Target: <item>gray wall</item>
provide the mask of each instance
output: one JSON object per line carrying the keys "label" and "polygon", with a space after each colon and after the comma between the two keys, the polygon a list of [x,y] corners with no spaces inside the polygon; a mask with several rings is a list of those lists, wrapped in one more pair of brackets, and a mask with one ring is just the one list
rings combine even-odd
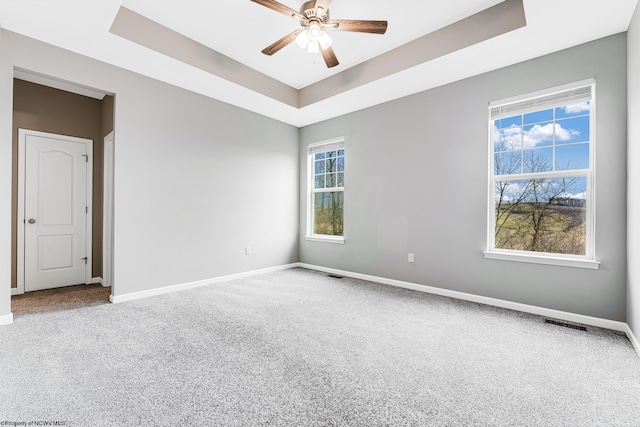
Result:
{"label": "gray wall", "polygon": [[[300,262],[432,286],[625,322],[626,213],[626,36],[620,34],[600,40],[313,125],[301,129],[301,222],[306,219],[306,144],[344,135],[346,148],[345,215],[345,245],[338,245],[304,240],[304,226],[300,236]],[[488,143],[488,105],[490,101],[585,79],[595,77],[597,94],[596,147],[596,258],[603,263],[599,270],[591,270],[483,259],[487,239]],[[407,263],[408,252],[415,253],[415,264]]]}
{"label": "gray wall", "polygon": [[[3,30],[1,34],[0,67],[0,300],[0,317],[10,312],[10,289],[11,109],[14,66],[95,88],[115,94],[115,127],[114,294],[118,295],[287,264],[298,260],[298,129],[262,116]],[[253,246],[253,255],[244,255],[244,246]]]}
{"label": "gray wall", "polygon": [[5,32],[0,30],[0,323],[6,322],[11,312],[11,232],[12,228],[11,217],[12,170],[12,108],[13,86],[13,69],[11,63],[3,60],[7,44]]}
{"label": "gray wall", "polygon": [[640,157],[640,103],[640,7],[637,7],[627,34],[628,70],[628,215],[628,271],[627,294],[627,321],[636,337],[640,337],[640,261],[640,205]]}
{"label": "gray wall", "polygon": [[[134,86],[116,92],[115,104],[115,251],[114,278],[116,292],[141,290],[292,263],[298,260],[297,230],[298,200],[298,132],[297,128],[149,79],[136,77]],[[244,246],[251,246],[253,255],[244,256]]]}

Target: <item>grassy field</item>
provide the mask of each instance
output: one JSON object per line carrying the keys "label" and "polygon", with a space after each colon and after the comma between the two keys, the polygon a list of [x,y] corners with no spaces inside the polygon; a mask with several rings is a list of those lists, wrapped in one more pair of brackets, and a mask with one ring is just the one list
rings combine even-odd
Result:
{"label": "grassy field", "polygon": [[516,206],[510,205],[503,205],[496,213],[496,233],[495,248],[554,253],[584,255],[586,248],[586,212],[585,207],[555,205],[547,203],[522,203]]}

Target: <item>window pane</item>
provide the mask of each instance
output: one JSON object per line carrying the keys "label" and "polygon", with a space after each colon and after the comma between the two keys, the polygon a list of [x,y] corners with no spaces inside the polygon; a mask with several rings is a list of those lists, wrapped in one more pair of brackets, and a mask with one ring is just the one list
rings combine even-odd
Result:
{"label": "window pane", "polygon": [[569,119],[559,120],[556,123],[556,144],[559,144],[575,142],[582,142],[589,141],[590,134],[589,123],[589,116],[585,116],[583,117],[578,117]]}
{"label": "window pane", "polygon": [[556,170],[562,170],[587,169],[589,168],[589,144],[586,143],[579,144],[565,145],[556,147]]}
{"label": "window pane", "polygon": [[524,149],[528,149],[545,146],[550,146],[553,144],[554,130],[554,124],[551,122],[525,126],[523,138],[524,142]]}
{"label": "window pane", "polygon": [[337,159],[335,158],[330,158],[326,160],[326,172],[336,172],[337,170]]}
{"label": "window pane", "polygon": [[320,189],[324,188],[325,184],[325,175],[320,175],[315,177],[315,187],[313,188]]}
{"label": "window pane", "polygon": [[328,151],[330,152],[326,152],[326,159],[333,158],[337,157],[337,151]]}
{"label": "window pane", "polygon": [[327,173],[325,182],[326,188],[333,188],[337,186],[337,174],[335,173],[330,173],[332,174],[328,174]]}
{"label": "window pane", "polygon": [[532,113],[524,114],[524,125],[552,121],[553,119],[553,109],[549,109],[547,110],[537,111]]}
{"label": "window pane", "polygon": [[496,182],[494,198],[496,204],[495,217],[495,248],[504,249],[563,254],[583,255],[586,253],[586,177],[579,177],[500,181]]}
{"label": "window pane", "polygon": [[344,171],[344,157],[339,157],[337,160],[337,171]]}
{"label": "window pane", "polygon": [[556,118],[572,117],[573,116],[589,114],[590,112],[590,102],[589,101],[581,103],[555,108]]}
{"label": "window pane", "polygon": [[316,193],[314,196],[314,219],[313,230],[314,234],[341,236],[343,235],[343,191],[331,192]]}
{"label": "window pane", "polygon": [[320,160],[325,158],[325,153],[319,153],[315,154],[315,160]]}
{"label": "window pane", "polygon": [[507,118],[504,118],[500,120],[500,128],[507,128],[511,126],[518,126],[522,125],[522,118],[521,114],[516,116],[511,117]]}
{"label": "window pane", "polygon": [[344,156],[344,149],[340,149],[339,151],[338,149],[338,156]]}
{"label": "window pane", "polygon": [[523,154],[524,162],[524,173],[541,172],[551,171],[553,166],[553,147],[540,149],[530,150],[525,150]]}
{"label": "window pane", "polygon": [[494,152],[503,151],[505,151],[501,144],[502,141],[501,137],[501,133],[495,126],[492,128],[493,136],[494,148]]}
{"label": "window pane", "polygon": [[501,151],[507,151],[520,150],[522,146],[521,142],[522,140],[522,128],[513,126],[507,129],[502,129],[500,132],[501,143],[500,147],[502,148]]}
{"label": "window pane", "polygon": [[344,187],[344,173],[338,173],[337,176],[337,186],[340,187]]}
{"label": "window pane", "polygon": [[522,173],[521,154],[520,150],[517,152],[510,152],[495,154],[494,157],[494,175],[507,175],[518,174]]}
{"label": "window pane", "polygon": [[325,172],[325,160],[315,161],[315,174],[321,174]]}

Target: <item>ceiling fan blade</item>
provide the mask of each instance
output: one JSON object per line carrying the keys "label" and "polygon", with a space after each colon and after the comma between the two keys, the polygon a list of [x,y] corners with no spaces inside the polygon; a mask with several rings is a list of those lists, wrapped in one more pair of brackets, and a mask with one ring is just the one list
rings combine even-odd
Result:
{"label": "ceiling fan blade", "polygon": [[[314,8],[316,12],[316,15],[324,16],[326,13],[332,0],[316,0],[315,6]],[[318,12],[319,9],[322,9],[322,12]]]}
{"label": "ceiling fan blade", "polygon": [[330,45],[327,49],[321,50],[322,55],[325,62],[328,68],[331,68],[335,66],[339,65],[337,58],[333,49]]}
{"label": "ceiling fan blade", "polygon": [[293,17],[299,20],[304,21],[305,18],[298,12],[274,0],[250,0],[275,11],[283,14],[290,17]]}
{"label": "ceiling fan blade", "polygon": [[378,34],[384,34],[387,29],[387,21],[359,20],[341,20],[333,20],[326,25],[326,27],[339,31],[358,32]]}
{"label": "ceiling fan blade", "polygon": [[304,30],[300,29],[285,36],[266,48],[261,51],[266,55],[272,55],[280,50],[295,40],[298,34]]}

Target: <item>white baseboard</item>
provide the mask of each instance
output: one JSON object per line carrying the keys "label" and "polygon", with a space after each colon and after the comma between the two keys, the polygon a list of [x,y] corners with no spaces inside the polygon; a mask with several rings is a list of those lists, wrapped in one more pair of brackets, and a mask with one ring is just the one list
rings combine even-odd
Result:
{"label": "white baseboard", "polygon": [[8,313],[10,314],[0,316],[0,325],[8,325],[13,323],[13,313]]}
{"label": "white baseboard", "polygon": [[12,297],[14,295],[20,295],[24,293],[25,292],[20,292],[18,288],[11,288],[11,293]]}
{"label": "white baseboard", "polygon": [[110,295],[110,301],[115,304],[133,300],[155,296],[209,285],[263,274],[272,272],[285,270],[298,267],[298,263],[284,265],[241,273],[224,276],[186,283],[157,288],[144,291],[135,292],[119,295]]}
{"label": "white baseboard", "polygon": [[482,296],[423,285],[380,277],[317,266],[303,263],[299,263],[300,267],[318,271],[380,283],[389,285],[458,299],[533,314],[541,316],[599,327],[627,333],[630,329],[626,323],[551,309]]}
{"label": "white baseboard", "polygon": [[640,357],[640,343],[628,324],[627,325],[627,329],[624,331],[638,354]]}

